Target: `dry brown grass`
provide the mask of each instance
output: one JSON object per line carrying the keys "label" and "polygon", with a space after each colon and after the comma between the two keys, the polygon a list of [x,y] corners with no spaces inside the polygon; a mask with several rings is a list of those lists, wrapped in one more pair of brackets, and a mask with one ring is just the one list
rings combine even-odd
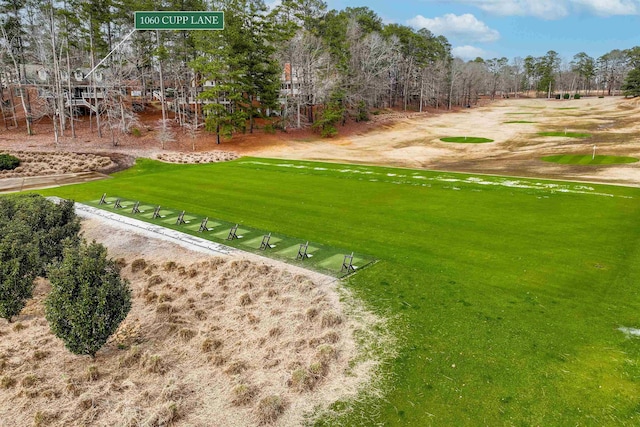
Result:
{"label": "dry brown grass", "polygon": [[[300,426],[305,415],[355,393],[370,377],[374,364],[368,364],[356,350],[353,331],[367,327],[345,313],[339,297],[330,286],[296,273],[242,259],[177,255],[174,249],[162,251],[151,241],[134,245],[128,244],[103,225],[99,235],[89,233],[88,238],[109,243],[108,235],[124,247],[151,247],[167,256],[151,259],[109,247],[111,257],[120,257],[128,267],[121,272],[130,281],[134,297],[130,314],[95,359],[72,355],[49,330],[41,305],[51,285],[39,280],[34,297],[12,325],[0,319],[0,424],[63,426],[71,425],[174,426],[208,425],[251,426],[264,424],[286,426]],[[142,274],[151,268],[153,274]]]}
{"label": "dry brown grass", "polygon": [[256,409],[256,414],[260,425],[269,424],[273,423],[282,415],[285,410],[286,406],[282,398],[277,395],[272,395],[261,399]]}
{"label": "dry brown grass", "polygon": [[239,158],[238,154],[234,152],[216,151],[210,152],[183,153],[181,152],[167,153],[161,153],[157,155],[157,159],[164,162],[173,163],[193,164],[202,163],[209,163],[233,160]]}
{"label": "dry brown grass", "polygon": [[19,167],[11,171],[0,171],[0,178],[24,177],[50,175],[68,173],[75,173],[95,171],[100,172],[106,171],[116,166],[109,157],[93,154],[88,154],[65,152],[50,152],[6,151],[0,150],[0,154],[5,152],[19,158],[21,162]]}

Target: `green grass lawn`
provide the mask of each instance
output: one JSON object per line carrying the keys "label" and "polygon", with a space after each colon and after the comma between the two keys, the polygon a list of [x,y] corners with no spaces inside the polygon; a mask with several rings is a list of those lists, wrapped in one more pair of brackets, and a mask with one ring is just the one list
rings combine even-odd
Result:
{"label": "green grass lawn", "polygon": [[458,136],[460,137],[447,137],[441,138],[441,141],[445,142],[462,143],[487,143],[492,142],[495,140],[486,138],[476,137]]}
{"label": "green grass lawn", "polygon": [[348,165],[250,158],[243,158],[232,162],[202,165],[172,165],[141,159],[133,169],[116,174],[113,179],[39,191],[81,201],[97,200],[104,193],[204,214],[226,221],[372,255],[381,261],[349,278],[346,283],[372,309],[393,319],[393,332],[398,338],[397,356],[383,365],[385,396],[336,405],[350,409],[325,425],[446,426],[574,426],[634,426],[640,423],[640,341],[617,330],[621,327],[640,328],[640,226],[640,189],[620,187]]}
{"label": "green grass lawn", "polygon": [[558,137],[579,138],[590,138],[592,135],[588,133],[570,132],[556,131],[552,131],[554,132],[538,132],[538,135],[542,136],[551,137]]}
{"label": "green grass lawn", "polygon": [[[193,235],[216,243],[220,243],[264,256],[269,257],[338,277],[343,277],[348,273],[343,266],[345,258],[352,250],[330,246],[308,241],[300,237],[294,237],[259,229],[232,221],[227,221],[213,217],[211,213],[216,211],[211,207],[200,207],[198,212],[184,211],[167,206],[142,202],[138,199],[128,199],[113,195],[105,198],[105,203],[101,203],[101,198],[84,202],[88,205],[108,211]],[[367,267],[376,261],[372,256],[354,253],[353,265],[355,269]],[[236,237],[229,239],[231,228],[237,224]],[[135,203],[139,203],[139,212],[134,212]],[[154,219],[155,209],[159,209],[158,216]],[[301,244],[306,246],[306,254]],[[183,223],[178,222],[181,215]]]}
{"label": "green grass lawn", "polygon": [[555,155],[553,156],[542,157],[541,159],[545,161],[563,164],[597,165],[606,165],[617,164],[634,163],[639,161],[639,158],[620,156],[598,155],[594,157],[591,155]]}
{"label": "green grass lawn", "polygon": [[536,123],[532,121],[515,120],[517,121],[511,121],[503,122],[506,124],[527,124]]}

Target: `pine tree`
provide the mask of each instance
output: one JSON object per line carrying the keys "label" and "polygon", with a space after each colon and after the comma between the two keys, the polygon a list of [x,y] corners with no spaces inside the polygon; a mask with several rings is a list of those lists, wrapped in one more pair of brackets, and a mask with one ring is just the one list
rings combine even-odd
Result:
{"label": "pine tree", "polygon": [[635,69],[631,70],[628,74],[624,84],[622,87],[625,96],[630,96],[635,97],[640,96],[640,67]]}

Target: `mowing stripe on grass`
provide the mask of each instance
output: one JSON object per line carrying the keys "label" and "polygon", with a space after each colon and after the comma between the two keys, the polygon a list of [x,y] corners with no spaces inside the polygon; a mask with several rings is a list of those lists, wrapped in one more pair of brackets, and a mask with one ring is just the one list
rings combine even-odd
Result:
{"label": "mowing stripe on grass", "polygon": [[565,155],[558,155],[542,157],[541,160],[548,162],[563,164],[584,165],[610,165],[634,163],[640,161],[640,159],[632,157],[617,156],[597,155],[593,159],[593,155],[571,155],[567,154]]}
{"label": "mowing stripe on grass", "polygon": [[[339,265],[333,261],[325,262],[333,257],[343,257],[349,251],[333,247],[315,243],[309,246],[307,252],[309,259],[295,262],[302,239],[295,238],[278,233],[271,233],[270,244],[274,245],[273,250],[260,251],[263,237],[267,232],[250,227],[238,228],[236,234],[244,237],[230,241],[226,240],[230,229],[234,224],[229,222],[211,218],[206,226],[217,229],[206,232],[199,232],[200,225],[205,216],[192,213],[185,213],[183,217],[187,224],[175,224],[182,211],[170,209],[161,210],[165,215],[161,218],[152,219],[153,209],[151,213],[139,214],[134,214],[124,206],[133,206],[134,202],[128,199],[120,198],[122,209],[116,209],[113,202],[119,198],[108,197],[109,204],[100,205],[98,199],[86,203],[92,206],[127,217],[138,218],[147,222],[193,235],[211,241],[217,241],[229,246],[239,248],[280,260],[309,268],[320,272],[338,277],[344,276]],[[375,260],[369,256],[359,254],[357,259],[364,265],[372,264]],[[153,205],[145,203],[144,206],[153,207]]]}
{"label": "mowing stripe on grass", "polygon": [[478,137],[474,137],[460,136],[458,137],[448,137],[440,138],[440,140],[444,142],[461,143],[486,143],[495,142],[493,141],[495,140],[486,138]]}
{"label": "mowing stripe on grass", "polygon": [[[104,193],[119,194],[218,218],[226,225],[247,224],[257,227],[253,239],[268,230],[300,237],[278,247],[296,249],[306,240],[371,254],[383,261],[352,276],[344,285],[372,309],[392,319],[388,327],[398,338],[393,355],[379,364],[381,390],[331,407],[333,417],[313,425],[384,426],[568,425],[627,426],[637,425],[640,382],[640,339],[621,332],[618,327],[639,328],[640,294],[636,291],[640,280],[640,189],[573,182],[276,159],[243,158],[232,162],[201,165],[171,165],[139,158],[135,167],[114,175],[113,179],[38,191],[77,200],[91,200]],[[340,251],[293,264],[306,266],[318,261],[341,263]],[[367,344],[368,329],[358,335]],[[211,176],[225,177],[212,185]],[[374,355],[387,349],[372,348]]]}
{"label": "mowing stripe on grass", "polygon": [[578,138],[588,138],[592,137],[592,134],[587,133],[571,132],[555,131],[551,131],[553,132],[538,132],[538,135],[548,137],[557,137]]}

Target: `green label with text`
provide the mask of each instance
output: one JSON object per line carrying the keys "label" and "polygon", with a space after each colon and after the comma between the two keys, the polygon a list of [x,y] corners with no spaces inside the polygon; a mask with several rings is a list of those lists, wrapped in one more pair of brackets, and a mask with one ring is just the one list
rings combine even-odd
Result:
{"label": "green label with text", "polygon": [[135,30],[224,30],[224,12],[218,11],[137,11],[135,14]]}

